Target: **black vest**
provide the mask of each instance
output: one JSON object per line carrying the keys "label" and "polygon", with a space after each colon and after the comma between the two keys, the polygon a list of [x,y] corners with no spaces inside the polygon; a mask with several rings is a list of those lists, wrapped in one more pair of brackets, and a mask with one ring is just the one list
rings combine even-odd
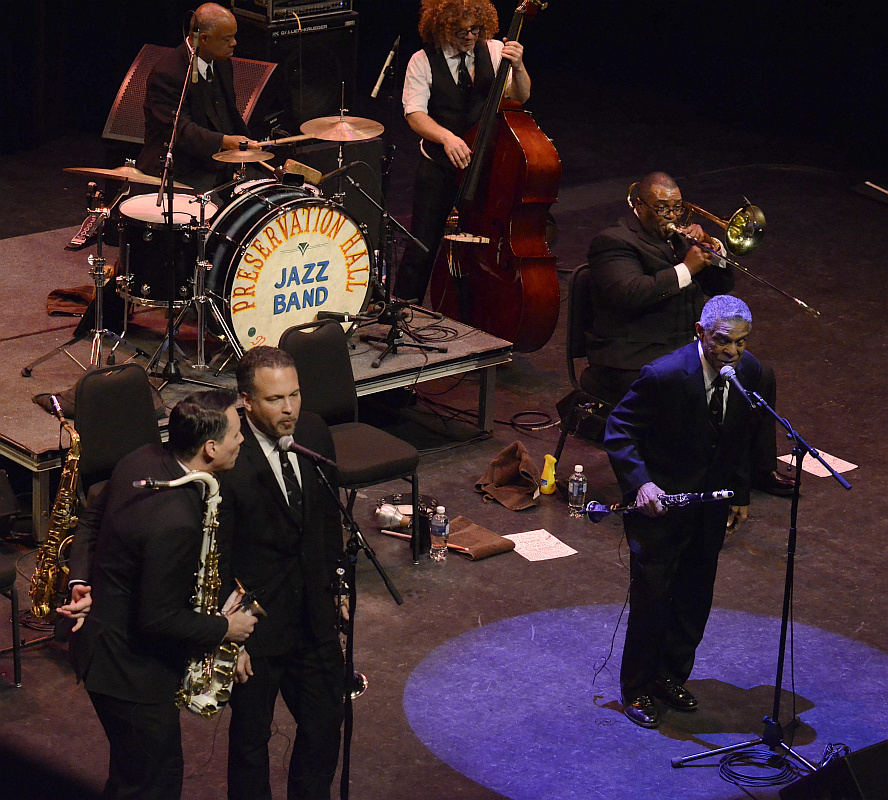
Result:
{"label": "black vest", "polygon": [[[461,137],[479,122],[491,87],[495,78],[487,42],[478,41],[474,49],[474,62],[475,70],[472,91],[467,101],[452,75],[443,52],[434,50],[430,45],[425,48],[431,68],[432,80],[427,111],[434,121]],[[442,165],[453,167],[441,144],[424,141],[423,147],[428,156]]]}

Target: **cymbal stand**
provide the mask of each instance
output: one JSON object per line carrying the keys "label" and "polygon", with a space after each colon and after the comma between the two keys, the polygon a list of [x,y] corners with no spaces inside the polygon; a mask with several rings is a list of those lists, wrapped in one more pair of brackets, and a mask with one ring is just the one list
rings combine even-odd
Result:
{"label": "cymbal stand", "polygon": [[[107,263],[103,251],[103,236],[105,222],[123,197],[130,193],[128,180],[109,207],[90,208],[91,212],[97,215],[98,221],[96,228],[96,254],[88,256],[87,260],[90,266],[89,275],[93,280],[95,288],[94,309],[94,326],[91,332],[78,335],[27,365],[21,371],[22,377],[30,377],[35,367],[62,353],[66,355],[85,371],[102,366],[103,347],[106,337],[114,342],[107,359],[109,365],[115,364],[115,351],[122,344],[132,349],[134,353],[128,361],[140,356],[148,358],[148,354],[128,341],[122,336],[104,327],[103,308],[103,290],[108,281],[105,269]],[[92,333],[92,342],[89,366],[85,365],[69,352],[68,347],[86,338]],[[102,193],[98,190],[93,197],[99,203],[102,198]]]}
{"label": "cymbal stand", "polygon": [[[346,175],[345,179],[353,186],[373,205],[381,212],[381,228],[383,241],[372,280],[376,287],[382,287],[383,309],[375,321],[391,326],[385,337],[366,334],[360,336],[361,341],[381,343],[386,345],[380,356],[370,363],[372,368],[378,368],[389,354],[397,354],[399,346],[430,352],[447,352],[447,346],[434,345],[417,341],[415,336],[406,326],[407,317],[406,310],[410,309],[440,319],[441,315],[418,307],[409,302],[392,300],[391,287],[392,281],[391,266],[394,244],[394,228],[409,237],[415,244],[427,252],[427,248],[381,205],[350,176]],[[415,341],[406,341],[405,336]]]}
{"label": "cymbal stand", "polygon": [[757,392],[744,389],[739,383],[735,383],[742,391],[751,408],[760,407],[770,414],[783,426],[794,443],[793,452],[796,468],[796,480],[792,496],[781,626],[772,714],[763,718],[764,730],[761,736],[755,739],[681,758],[674,758],[671,762],[674,769],[704,758],[724,755],[763,744],[780,756],[794,758],[810,771],[815,771],[818,767],[796,752],[786,741],[786,733],[792,734],[800,722],[794,717],[785,728],[780,722],[781,699],[786,646],[792,603],[794,571],[794,560],[797,536],[797,520],[803,459],[808,454],[820,462],[843,488],[850,490],[852,486],[824,460],[818,451],[809,445],[793,428],[788,420],[779,416]]}

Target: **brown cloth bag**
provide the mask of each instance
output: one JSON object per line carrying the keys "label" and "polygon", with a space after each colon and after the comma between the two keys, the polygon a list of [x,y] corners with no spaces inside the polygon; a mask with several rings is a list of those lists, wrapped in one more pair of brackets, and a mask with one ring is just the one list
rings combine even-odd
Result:
{"label": "brown cloth bag", "polygon": [[485,502],[495,500],[511,510],[521,510],[535,506],[539,491],[539,479],[540,471],[531,458],[525,446],[519,441],[514,442],[491,461],[485,473],[477,482],[475,487],[476,491],[483,493]]}
{"label": "brown cloth bag", "polygon": [[461,516],[458,516],[450,522],[450,534],[447,547],[459,553],[471,560],[478,560],[514,550],[515,544],[512,540],[498,535],[487,529]]}

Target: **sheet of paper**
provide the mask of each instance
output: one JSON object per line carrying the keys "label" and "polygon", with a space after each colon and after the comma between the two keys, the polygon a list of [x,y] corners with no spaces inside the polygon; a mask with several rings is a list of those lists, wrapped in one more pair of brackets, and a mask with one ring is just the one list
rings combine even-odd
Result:
{"label": "sheet of paper", "polygon": [[544,529],[540,529],[504,536],[515,542],[515,550],[529,561],[537,561],[558,558],[576,554],[576,550],[568,546]]}
{"label": "sheet of paper", "polygon": [[[821,451],[819,451],[824,460],[828,464],[839,474],[858,468],[856,465]],[[806,472],[818,477],[826,477],[831,474],[815,459],[807,455],[803,461],[803,470]],[[782,461],[788,464],[792,462],[792,455],[785,455],[777,457]]]}

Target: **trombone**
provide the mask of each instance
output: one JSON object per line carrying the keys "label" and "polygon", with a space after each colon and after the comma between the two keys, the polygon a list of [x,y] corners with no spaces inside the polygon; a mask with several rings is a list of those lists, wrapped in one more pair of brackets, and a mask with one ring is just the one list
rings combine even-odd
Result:
{"label": "trombone", "polygon": [[[683,238],[692,244],[723,260],[750,277],[783,295],[814,316],[819,317],[820,313],[801,300],[755,274],[732,259],[724,256],[703,242],[685,233],[682,229],[690,225],[694,215],[703,217],[722,227],[726,232],[726,249],[734,255],[741,256],[752,252],[760,245],[765,233],[766,223],[764,213],[744,196],[744,205],[728,219],[721,218],[692,203],[681,201],[688,213],[683,225],[668,223],[667,229]],[[627,198],[630,207],[634,209],[633,194],[637,182],[630,186]]]}

